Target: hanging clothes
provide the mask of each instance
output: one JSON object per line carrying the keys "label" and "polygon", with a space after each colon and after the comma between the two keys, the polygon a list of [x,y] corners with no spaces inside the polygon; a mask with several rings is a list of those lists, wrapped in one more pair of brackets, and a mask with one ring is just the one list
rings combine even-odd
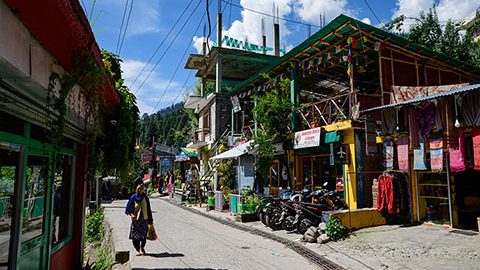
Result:
{"label": "hanging clothes", "polygon": [[410,108],[408,111],[409,130],[409,134],[410,148],[418,148],[419,146],[419,134],[417,116],[416,111],[414,108]]}
{"label": "hanging clothes", "polygon": [[443,137],[439,134],[434,134],[430,140],[430,154],[431,170],[434,171],[442,171],[443,169]]}
{"label": "hanging clothes", "polygon": [[446,123],[445,119],[446,113],[446,103],[444,99],[439,99],[436,104],[435,117],[435,126],[438,132],[446,128]]}
{"label": "hanging clothes", "polygon": [[446,138],[447,146],[449,148],[457,148],[458,146],[458,138],[457,129],[454,125],[455,121],[455,114],[451,107],[449,102],[445,101],[445,105],[446,119],[446,125],[445,123],[447,136]]}
{"label": "hanging clothes", "polygon": [[415,149],[413,150],[414,154],[414,170],[427,170],[426,163],[425,152],[424,141],[422,140],[420,140],[419,144],[421,146],[417,149]]}
{"label": "hanging clothes", "polygon": [[478,171],[480,171],[480,127],[475,127],[473,128],[472,129],[472,137],[473,147],[474,165],[474,169]]}
{"label": "hanging clothes", "polygon": [[385,170],[393,170],[394,164],[394,143],[392,138],[388,137],[386,138],[385,138],[383,142],[384,146],[384,151],[385,165],[384,163]]}
{"label": "hanging clothes", "polygon": [[385,174],[378,177],[378,195],[377,210],[382,213],[386,213],[393,214],[394,212],[394,193],[393,180],[393,176],[392,176],[388,174]]}
{"label": "hanging clothes", "polygon": [[463,129],[459,127],[458,132],[458,147],[456,148],[449,148],[450,166],[450,170],[453,172],[459,172],[464,171],[466,170],[465,159],[465,149],[464,138]]}
{"label": "hanging clothes", "polygon": [[461,111],[463,118],[465,126],[470,127],[480,127],[480,94],[474,92],[463,97],[462,100],[461,107]]}
{"label": "hanging clothes", "polygon": [[398,169],[401,171],[408,171],[409,165],[409,139],[408,135],[404,133],[405,134],[400,134],[397,139],[397,151],[398,165]]}
{"label": "hanging clothes", "polygon": [[421,138],[425,139],[427,135],[428,135],[434,124],[435,119],[434,115],[435,105],[432,103],[428,102],[424,102],[419,107],[418,105],[416,111],[417,115],[419,131],[419,136],[420,134]]}
{"label": "hanging clothes", "polygon": [[383,125],[382,126],[382,132],[385,134],[391,134],[395,133],[397,124],[397,110],[395,109],[387,109],[382,111],[382,121]]}

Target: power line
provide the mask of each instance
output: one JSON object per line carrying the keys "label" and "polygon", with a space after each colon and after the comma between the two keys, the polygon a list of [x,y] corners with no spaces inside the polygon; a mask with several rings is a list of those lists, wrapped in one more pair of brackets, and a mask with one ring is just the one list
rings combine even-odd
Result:
{"label": "power line", "polygon": [[161,47],[170,35],[173,30],[181,19],[187,10],[193,2],[193,0],[190,0],[190,1],[186,7],[184,9],[180,15],[177,19],[174,24],[170,29],[168,33],[164,36],[164,38],[161,42],[157,47],[154,52],[148,60],[141,70],[137,75],[132,83],[131,82],[130,88],[132,89],[133,86],[138,79],[145,70],[146,68],[150,63],[156,55]]}
{"label": "power line", "polygon": [[381,24],[383,28],[384,25],[383,24],[378,17],[371,7],[367,1],[368,0],[364,0],[365,3],[369,9],[373,14],[375,18],[376,18],[380,25]]}
{"label": "power line", "polygon": [[175,41],[186,25],[192,17],[193,14],[199,6],[201,2],[200,0],[197,5],[194,9],[190,14],[189,16],[175,36],[168,46],[164,52],[157,61],[154,66],[149,72],[142,82],[141,84],[135,92],[135,95],[141,89],[152,73],[166,54],[167,53],[169,49]]}
{"label": "power line", "polygon": [[[170,79],[169,82],[165,88],[153,109],[152,114],[156,109],[160,102],[163,98],[166,92],[174,78],[179,68],[183,62],[183,60],[185,57],[192,43],[193,42],[189,42],[186,47],[183,53],[182,57],[177,65],[175,70]],[[194,35],[195,36],[203,21],[207,12],[205,11],[194,32],[191,39],[189,40],[193,40]],[[214,0],[210,0],[212,1]]]}
{"label": "power line", "polygon": [[117,43],[116,50],[117,56],[118,54],[119,46],[121,38],[123,28],[125,20],[125,18],[127,11],[129,0],[126,0],[124,9],[122,19],[121,26],[119,32]]}
{"label": "power line", "polygon": [[[230,2],[226,0],[220,0],[223,2],[227,4],[241,9],[259,14],[273,18],[277,18],[276,16],[272,15],[252,9],[235,4]],[[282,20],[288,22],[304,25],[308,25],[313,26],[318,28],[321,26],[306,23],[298,21],[285,18],[278,17],[279,20]]]}
{"label": "power line", "polygon": [[131,0],[130,8],[126,22],[124,31],[122,39],[119,47],[118,52],[117,54],[120,55],[121,51],[124,41],[126,33],[130,19],[131,14],[133,9],[134,0]]}

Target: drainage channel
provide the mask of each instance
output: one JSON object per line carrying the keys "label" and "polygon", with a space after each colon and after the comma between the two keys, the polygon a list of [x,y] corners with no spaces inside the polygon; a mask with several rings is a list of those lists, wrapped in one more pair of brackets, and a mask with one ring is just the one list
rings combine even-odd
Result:
{"label": "drainage channel", "polygon": [[275,235],[271,233],[239,224],[232,221],[209,215],[198,210],[182,206],[178,204],[172,202],[168,200],[164,200],[171,204],[193,213],[200,215],[213,220],[217,222],[234,228],[240,230],[256,235],[264,237],[283,244],[292,250],[316,265],[325,270],[343,270],[346,269],[307,248],[301,244],[292,241],[282,237]]}

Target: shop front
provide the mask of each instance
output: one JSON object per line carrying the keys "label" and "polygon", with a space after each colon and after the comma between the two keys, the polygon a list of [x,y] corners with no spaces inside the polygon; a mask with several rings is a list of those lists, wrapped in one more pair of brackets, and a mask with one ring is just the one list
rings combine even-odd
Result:
{"label": "shop front", "polygon": [[[428,87],[395,87],[396,102],[386,106],[380,107],[384,120],[390,116],[394,120],[389,130],[384,131],[389,135],[383,136],[384,162],[385,171],[403,175],[409,179],[413,210],[412,218],[416,221],[431,225],[472,229],[478,229],[477,219],[480,215],[480,186],[477,181],[480,177],[480,155],[478,150],[480,146],[480,112],[479,108],[480,100],[480,84],[468,85],[463,84]],[[430,94],[402,100],[399,96],[407,91]]]}

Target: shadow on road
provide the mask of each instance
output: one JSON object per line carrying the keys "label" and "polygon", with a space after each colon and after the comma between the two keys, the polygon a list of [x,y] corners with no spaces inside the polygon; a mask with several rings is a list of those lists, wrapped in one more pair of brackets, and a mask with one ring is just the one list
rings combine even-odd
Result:
{"label": "shadow on road", "polygon": [[153,257],[158,258],[178,257],[184,257],[185,255],[181,253],[172,253],[165,252],[161,253],[147,253],[145,256]]}

